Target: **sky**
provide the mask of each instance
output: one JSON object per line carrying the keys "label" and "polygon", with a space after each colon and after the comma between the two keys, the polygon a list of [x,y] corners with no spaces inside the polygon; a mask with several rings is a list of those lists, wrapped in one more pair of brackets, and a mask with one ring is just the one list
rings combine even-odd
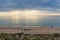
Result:
{"label": "sky", "polygon": [[[34,24],[34,25],[37,24],[37,25],[41,23],[43,24],[45,21],[47,22],[46,20],[48,20],[49,21],[48,19],[49,17],[46,17],[46,19],[45,19],[45,16],[50,16],[51,19],[50,19],[50,23],[52,24],[52,21],[51,21],[52,19],[56,21],[57,20],[57,17],[56,17],[56,20],[55,20],[55,17],[51,17],[51,16],[60,16],[60,0],[0,0],[0,26],[2,24],[2,25],[6,23],[7,24],[11,22],[12,25],[12,21],[16,23],[16,22],[18,23],[18,22],[20,22],[20,24],[24,24],[25,25],[25,24],[28,24],[29,25],[29,24]],[[60,17],[58,17],[58,20]],[[24,21],[25,21],[25,24],[24,24]],[[59,21],[58,21],[60,23]],[[39,23],[39,22],[41,22]],[[54,19],[53,18],[54,18]],[[10,19],[11,19],[11,20]],[[45,20],[44,19],[45,19]],[[43,23],[42,22],[43,22]],[[55,22],[54,22],[55,23]],[[48,23],[47,23],[48,24]],[[60,24],[59,25],[60,25]]]}
{"label": "sky", "polygon": [[5,11],[18,10],[31,9],[38,10],[49,11],[56,12],[60,12],[60,0],[0,0],[0,11]]}

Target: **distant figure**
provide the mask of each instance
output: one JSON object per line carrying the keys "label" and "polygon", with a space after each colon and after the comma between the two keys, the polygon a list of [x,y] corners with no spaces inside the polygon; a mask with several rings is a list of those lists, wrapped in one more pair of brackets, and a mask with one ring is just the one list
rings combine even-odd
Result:
{"label": "distant figure", "polygon": [[53,28],[53,26],[50,27]]}

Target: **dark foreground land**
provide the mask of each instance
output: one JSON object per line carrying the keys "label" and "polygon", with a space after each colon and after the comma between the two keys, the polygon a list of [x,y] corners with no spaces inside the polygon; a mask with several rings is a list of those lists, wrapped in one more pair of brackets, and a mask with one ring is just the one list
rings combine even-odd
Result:
{"label": "dark foreground land", "polygon": [[53,34],[30,34],[18,33],[12,33],[14,34],[10,33],[11,34],[4,33],[0,33],[0,40],[60,40],[60,34],[57,33]]}

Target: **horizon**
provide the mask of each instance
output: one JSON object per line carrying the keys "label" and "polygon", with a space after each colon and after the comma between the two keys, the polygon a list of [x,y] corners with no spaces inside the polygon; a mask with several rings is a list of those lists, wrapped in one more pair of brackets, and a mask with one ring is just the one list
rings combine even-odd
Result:
{"label": "horizon", "polygon": [[16,25],[21,26],[60,26],[60,0],[0,0],[0,26],[18,26]]}

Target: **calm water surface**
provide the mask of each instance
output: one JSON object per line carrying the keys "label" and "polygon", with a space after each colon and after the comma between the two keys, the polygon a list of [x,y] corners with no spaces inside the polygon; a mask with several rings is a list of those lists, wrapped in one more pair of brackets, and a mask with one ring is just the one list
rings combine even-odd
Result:
{"label": "calm water surface", "polygon": [[40,16],[38,20],[34,21],[31,20],[30,22],[30,20],[26,21],[27,20],[23,18],[18,21],[19,22],[14,22],[11,20],[4,19],[0,19],[0,26],[17,26],[15,25],[20,26],[60,26],[60,16],[44,16],[41,18]]}

